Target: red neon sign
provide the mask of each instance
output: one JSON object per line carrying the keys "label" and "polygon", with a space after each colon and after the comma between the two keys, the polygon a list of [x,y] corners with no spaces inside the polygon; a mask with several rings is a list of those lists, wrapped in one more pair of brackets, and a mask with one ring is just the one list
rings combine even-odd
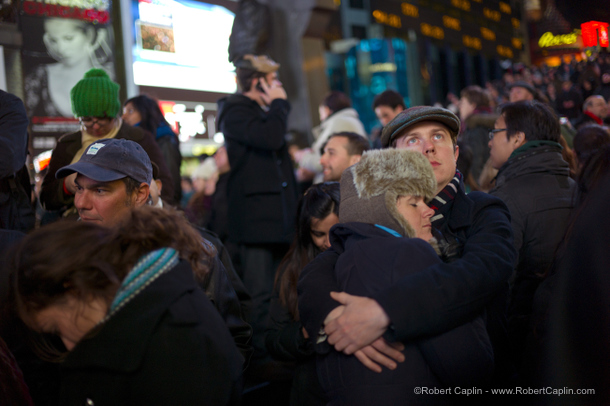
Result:
{"label": "red neon sign", "polygon": [[[599,39],[599,45],[602,47],[607,47],[610,45],[608,33],[608,23],[593,21],[581,24],[583,43],[584,47],[594,47],[598,45],[598,37]],[[597,34],[599,29],[599,35]]]}

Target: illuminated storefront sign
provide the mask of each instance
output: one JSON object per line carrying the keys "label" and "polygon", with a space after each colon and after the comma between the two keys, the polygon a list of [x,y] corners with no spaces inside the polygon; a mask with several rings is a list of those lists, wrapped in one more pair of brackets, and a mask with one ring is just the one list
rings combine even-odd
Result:
{"label": "illuminated storefront sign", "polygon": [[568,45],[576,43],[578,39],[579,32],[580,31],[576,30],[570,34],[560,35],[554,35],[550,32],[544,33],[540,38],[538,42],[539,46],[543,48],[564,45]]}
{"label": "illuminated storefront sign", "polygon": [[581,24],[582,33],[583,39],[583,43],[584,47],[594,47],[598,45],[598,37],[599,39],[599,45],[602,47],[609,47],[608,28],[609,24],[603,22],[591,21],[586,23]]}

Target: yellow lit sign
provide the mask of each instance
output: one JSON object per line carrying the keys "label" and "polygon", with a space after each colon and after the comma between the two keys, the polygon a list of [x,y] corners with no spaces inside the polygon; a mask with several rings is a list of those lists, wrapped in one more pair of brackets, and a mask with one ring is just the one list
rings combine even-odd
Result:
{"label": "yellow lit sign", "polygon": [[451,0],[451,5],[454,7],[461,9],[465,11],[470,11],[471,7],[469,0]]}
{"label": "yellow lit sign", "polygon": [[500,21],[501,17],[501,15],[499,11],[490,9],[485,7],[483,10],[483,13],[485,17],[492,20],[497,22]]}
{"label": "yellow lit sign", "polygon": [[423,35],[432,37],[438,39],[444,39],[444,30],[440,27],[431,25],[426,23],[421,23],[423,24],[420,24],[421,31]]}
{"label": "yellow lit sign", "polygon": [[491,30],[487,28],[481,27],[480,29],[482,37],[487,40],[494,41],[496,40],[496,34]]}
{"label": "yellow lit sign", "polygon": [[512,12],[510,5],[504,2],[500,1],[499,4],[500,11],[505,13],[507,14],[511,14]]}
{"label": "yellow lit sign", "polygon": [[513,58],[514,55],[512,50],[508,47],[502,46],[503,45],[498,45],[496,48],[498,54],[501,56],[508,58]]}
{"label": "yellow lit sign", "polygon": [[522,47],[522,40],[518,38],[512,38],[512,46],[517,49],[521,49]]}
{"label": "yellow lit sign", "polygon": [[567,45],[575,43],[577,41],[578,35],[576,31],[572,33],[563,35],[554,35],[550,32],[544,33],[539,40],[538,43],[541,48],[548,47],[563,45]]}
{"label": "yellow lit sign", "polygon": [[380,72],[396,72],[397,68],[395,64],[391,63],[387,62],[389,63],[377,63],[373,64],[369,67],[369,71],[373,73]]}
{"label": "yellow lit sign", "polygon": [[474,37],[467,35],[463,35],[462,40],[463,38],[463,44],[468,47],[480,50],[482,49],[482,43],[480,38]]}
{"label": "yellow lit sign", "polygon": [[378,24],[379,23],[391,26],[399,29],[402,25],[400,17],[397,15],[387,13],[379,10],[375,10],[372,14]]}
{"label": "yellow lit sign", "polygon": [[520,27],[520,20],[519,20],[516,18],[512,18],[511,20],[512,24],[515,29],[519,29]]}
{"label": "yellow lit sign", "polygon": [[458,31],[460,31],[461,27],[460,20],[457,19],[449,16],[443,16],[443,25],[448,28]]}
{"label": "yellow lit sign", "polygon": [[418,18],[419,16],[419,11],[418,7],[408,3],[402,3],[401,5],[402,13],[407,16],[412,17]]}

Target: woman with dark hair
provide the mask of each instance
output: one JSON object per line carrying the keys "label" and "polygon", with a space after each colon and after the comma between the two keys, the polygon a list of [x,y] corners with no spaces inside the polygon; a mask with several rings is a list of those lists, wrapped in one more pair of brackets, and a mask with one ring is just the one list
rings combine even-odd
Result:
{"label": "woman with dark hair", "polygon": [[179,146],[179,138],[172,130],[169,124],[165,118],[156,100],[146,95],[139,95],[128,100],[124,103],[122,119],[128,124],[134,126],[138,126],[154,135],[170,173],[174,189],[174,202],[179,203],[182,197],[180,170],[182,157]]}
{"label": "woman with dark hair", "polygon": [[295,161],[299,164],[299,170],[296,175],[300,181],[308,181],[321,182],[323,177],[322,172],[322,168],[319,162],[321,157],[321,151],[331,135],[340,132],[353,132],[367,138],[366,132],[356,110],[351,107],[351,101],[347,95],[338,91],[331,91],[324,99],[319,107],[319,111],[321,124],[312,130],[315,140],[310,149],[301,150],[294,154]]}
{"label": "woman with dark hair", "polygon": [[580,128],[574,137],[573,144],[578,171],[580,171],[587,160],[604,146],[610,144],[610,134],[606,128],[596,124],[590,124]]}
{"label": "woman with dark hair", "polygon": [[269,352],[276,359],[296,364],[291,391],[290,405],[325,405],[326,401],[317,378],[314,349],[299,319],[297,304],[297,283],[301,270],[319,254],[330,247],[328,236],[330,228],[338,222],[340,195],[338,182],[328,182],[315,185],[309,188],[299,202],[297,210],[296,236],[288,252],[280,264],[275,277],[275,293],[270,305],[270,322],[266,337],[266,345]]}
{"label": "woman with dark hair", "polygon": [[61,360],[61,375],[60,404],[212,404],[216,405],[239,404],[242,359],[224,323],[195,280],[207,275],[214,249],[176,212],[145,206],[134,211],[116,228],[108,228],[87,222],[59,222],[37,230],[25,238],[17,248],[12,261],[15,304],[19,317],[34,331],[58,335],[66,348],[56,348],[43,342],[38,349],[44,356]]}

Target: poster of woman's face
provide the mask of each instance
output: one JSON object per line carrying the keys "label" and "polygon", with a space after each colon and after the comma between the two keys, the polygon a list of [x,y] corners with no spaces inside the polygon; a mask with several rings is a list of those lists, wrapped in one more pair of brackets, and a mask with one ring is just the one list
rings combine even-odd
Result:
{"label": "poster of woman's face", "polygon": [[83,20],[55,17],[23,16],[23,57],[25,84],[25,103],[30,119],[40,125],[48,122],[49,131],[58,121],[47,119],[59,117],[74,118],[71,107],[70,91],[90,68],[103,68],[114,80],[113,45],[112,29],[110,25],[93,24]]}

